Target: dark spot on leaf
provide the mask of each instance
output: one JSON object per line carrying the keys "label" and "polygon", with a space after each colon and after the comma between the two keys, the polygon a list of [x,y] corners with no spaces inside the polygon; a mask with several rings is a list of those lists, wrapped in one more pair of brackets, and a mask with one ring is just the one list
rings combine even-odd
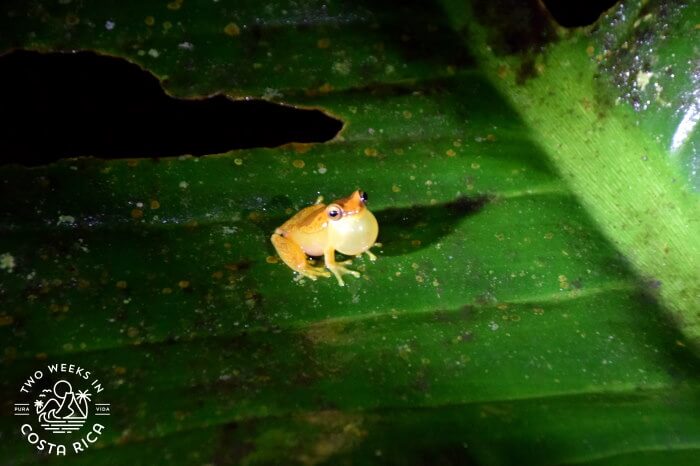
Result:
{"label": "dark spot on leaf", "polygon": [[552,22],[547,12],[538,0],[500,0],[496,1],[488,0],[474,0],[473,5],[473,10],[479,22],[487,33],[487,41],[496,55],[524,54],[539,51],[544,45],[555,40],[557,36]]}
{"label": "dark spot on leaf", "polygon": [[648,288],[651,289],[658,289],[661,287],[662,283],[660,280],[655,279],[651,279],[646,282]]}
{"label": "dark spot on leaf", "polygon": [[[404,451],[409,451],[411,456],[411,460],[418,464],[429,464],[433,466],[450,466],[454,465],[469,466],[475,466],[483,463],[476,460],[473,456],[473,449],[469,449],[467,442],[446,442],[438,448],[425,446],[423,443],[419,443],[405,447]],[[518,461],[513,461],[514,465]]]}
{"label": "dark spot on leaf", "polygon": [[472,332],[470,332],[466,331],[468,332],[464,332],[458,337],[460,337],[460,341],[465,342],[467,342],[473,340],[474,336]]}
{"label": "dark spot on leaf", "polygon": [[576,27],[590,25],[594,23],[603,13],[617,3],[617,0],[542,0],[545,6],[554,18],[561,26],[568,27]]}
{"label": "dark spot on leaf", "polygon": [[412,384],[412,388],[420,392],[425,394],[429,393],[431,388],[431,384],[430,380],[428,376],[425,372],[419,372],[416,377]]}
{"label": "dark spot on leaf", "polygon": [[255,421],[248,421],[244,424],[233,422],[221,426],[218,444],[213,456],[213,465],[228,465],[241,464],[243,459],[254,450],[255,446],[251,439],[253,433],[247,432]]}
{"label": "dark spot on leaf", "polygon": [[240,273],[244,272],[250,268],[253,262],[245,258],[245,260],[241,260],[237,262],[224,264],[224,268],[229,271],[235,273]]}
{"label": "dark spot on leaf", "polygon": [[524,84],[528,80],[532,78],[536,77],[537,73],[535,65],[535,61],[533,57],[529,56],[523,59],[519,66],[517,70],[516,79],[516,83],[520,85]]}
{"label": "dark spot on leaf", "polygon": [[122,59],[85,52],[71,54],[18,51],[0,57],[0,105],[4,113],[13,117],[0,127],[0,164],[43,165],[66,157],[131,158],[168,157],[188,154],[197,156],[227,152],[234,149],[277,146],[292,142],[307,143],[327,141],[335,137],[344,124],[318,110],[300,109],[259,100],[245,100],[233,101],[222,95],[201,99],[177,99],[166,95],[157,78],[137,66]]}

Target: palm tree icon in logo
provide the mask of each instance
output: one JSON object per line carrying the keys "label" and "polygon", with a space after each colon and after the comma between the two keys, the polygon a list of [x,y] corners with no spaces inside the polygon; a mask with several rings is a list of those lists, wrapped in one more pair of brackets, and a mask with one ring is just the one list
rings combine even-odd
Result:
{"label": "palm tree icon in logo", "polygon": [[40,393],[39,398],[33,403],[41,424],[47,431],[64,434],[80,429],[87,420],[89,404],[88,403],[91,399],[91,395],[87,390],[74,393],[72,385],[66,380],[60,380],[54,384],[53,389],[45,389]]}

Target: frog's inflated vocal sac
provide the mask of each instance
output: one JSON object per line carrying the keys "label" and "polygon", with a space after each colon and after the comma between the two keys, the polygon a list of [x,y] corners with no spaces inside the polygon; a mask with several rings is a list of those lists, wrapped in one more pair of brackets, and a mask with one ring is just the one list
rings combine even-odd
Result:
{"label": "frog's inflated vocal sac", "polygon": [[340,286],[344,286],[342,274],[351,274],[356,277],[360,276],[359,272],[347,269],[344,265],[349,264],[351,260],[336,262],[334,253],[337,251],[345,255],[359,255],[365,252],[372,261],[377,259],[369,250],[375,243],[378,233],[378,225],[374,215],[366,208],[367,194],[358,190],[347,197],[335,201],[328,205],[322,204],[323,198],[319,198],[316,203],[301,210],[279,227],[271,237],[275,249],[286,265],[295,271],[313,280],[319,276],[330,277],[329,273],[321,267],[316,267],[311,264],[307,256],[324,256],[325,265],[336,277]]}

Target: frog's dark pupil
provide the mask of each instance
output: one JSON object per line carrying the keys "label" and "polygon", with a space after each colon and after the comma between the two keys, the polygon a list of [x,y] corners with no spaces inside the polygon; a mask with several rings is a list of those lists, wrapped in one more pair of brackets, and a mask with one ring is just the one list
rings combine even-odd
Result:
{"label": "frog's dark pupil", "polygon": [[362,201],[366,203],[368,199],[368,196],[366,192],[362,191],[360,193],[360,197]]}
{"label": "frog's dark pupil", "polygon": [[333,210],[329,212],[329,214],[331,217],[335,217],[338,216],[339,212],[335,210]]}

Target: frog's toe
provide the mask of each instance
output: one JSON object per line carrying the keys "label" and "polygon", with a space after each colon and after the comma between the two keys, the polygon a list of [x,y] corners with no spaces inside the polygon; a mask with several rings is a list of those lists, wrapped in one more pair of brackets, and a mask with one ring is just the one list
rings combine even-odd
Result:
{"label": "frog's toe", "polygon": [[319,277],[330,277],[330,273],[322,268],[318,267],[306,267],[305,269],[297,271],[304,276],[314,281]]}
{"label": "frog's toe", "polygon": [[342,278],[342,274],[348,274],[352,275],[357,278],[360,278],[360,273],[356,271],[347,268],[341,265],[335,265],[329,268],[336,278],[340,286],[344,286],[344,282]]}

